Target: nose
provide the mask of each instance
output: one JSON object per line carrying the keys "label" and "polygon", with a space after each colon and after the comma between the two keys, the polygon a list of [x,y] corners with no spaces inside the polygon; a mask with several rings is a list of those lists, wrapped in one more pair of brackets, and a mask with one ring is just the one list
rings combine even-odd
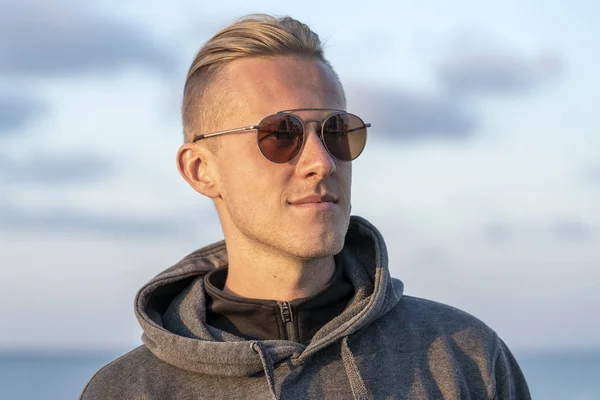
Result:
{"label": "nose", "polygon": [[320,137],[320,123],[314,123],[312,122],[305,125],[305,142],[298,159],[296,169],[302,175],[308,177],[315,176],[322,180],[334,174],[336,170],[335,160],[328,152],[323,143]]}

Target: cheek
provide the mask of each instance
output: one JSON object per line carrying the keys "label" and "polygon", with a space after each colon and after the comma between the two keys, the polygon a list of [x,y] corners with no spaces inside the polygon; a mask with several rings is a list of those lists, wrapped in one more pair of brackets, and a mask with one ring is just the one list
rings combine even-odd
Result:
{"label": "cheek", "polygon": [[256,173],[260,167],[254,150],[250,135],[242,137],[227,138],[229,142],[223,142],[223,146],[220,153],[219,166],[221,191],[226,202],[240,202],[236,199],[246,198],[250,199],[262,184],[260,174]]}
{"label": "cheek", "polygon": [[222,176],[222,183],[225,202],[234,202],[239,203],[245,199],[248,201],[252,200],[259,185],[255,177],[250,174],[246,171],[229,171]]}
{"label": "cheek", "polygon": [[338,164],[337,169],[338,179],[341,186],[344,191],[344,193],[348,198],[351,192],[352,174],[352,166],[351,162],[347,163],[342,163]]}
{"label": "cheek", "polygon": [[349,185],[351,184],[352,180],[352,164],[353,163],[349,162],[343,167],[345,167],[344,172],[345,172],[345,176]]}
{"label": "cheek", "polygon": [[[261,213],[265,210],[271,210],[277,207],[281,200],[282,186],[280,179],[259,166],[254,164],[239,162],[233,170],[231,168],[224,172],[221,178],[222,191],[222,196],[228,207],[233,207],[239,210],[243,209],[255,213]],[[245,167],[237,167],[242,165]]]}

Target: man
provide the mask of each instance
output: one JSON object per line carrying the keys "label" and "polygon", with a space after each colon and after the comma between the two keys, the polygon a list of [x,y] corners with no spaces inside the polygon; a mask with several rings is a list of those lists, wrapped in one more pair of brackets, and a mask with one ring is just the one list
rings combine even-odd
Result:
{"label": "man", "polygon": [[343,86],[324,56],[319,37],[303,24],[293,19],[257,15],[244,18],[213,36],[198,53],[190,69],[184,91],[183,116],[185,142],[178,151],[177,164],[182,176],[196,190],[214,201],[226,240],[200,249],[156,277],[137,293],[135,313],[143,329],[143,345],[104,367],[90,380],[81,399],[380,399],[530,399],[527,386],[516,361],[496,333],[474,317],[448,306],[402,295],[403,283],[390,277],[385,243],[376,228],[360,217],[350,217],[352,162],[364,149],[368,124],[346,110]]}

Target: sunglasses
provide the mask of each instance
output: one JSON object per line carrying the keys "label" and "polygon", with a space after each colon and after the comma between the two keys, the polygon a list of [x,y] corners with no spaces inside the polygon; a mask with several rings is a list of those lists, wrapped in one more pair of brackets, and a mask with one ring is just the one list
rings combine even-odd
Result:
{"label": "sunglasses", "polygon": [[306,139],[305,123],[316,122],[320,124],[319,137],[327,151],[332,157],[340,161],[351,161],[357,158],[365,147],[367,135],[367,129],[371,124],[365,123],[357,116],[341,110],[326,110],[332,112],[323,120],[302,120],[292,113],[298,111],[325,111],[322,109],[307,108],[282,111],[264,118],[259,124],[200,135],[194,137],[193,142],[206,138],[224,134],[257,130],[257,144],[262,154],[270,161],[276,163],[285,163],[290,161],[298,155]]}

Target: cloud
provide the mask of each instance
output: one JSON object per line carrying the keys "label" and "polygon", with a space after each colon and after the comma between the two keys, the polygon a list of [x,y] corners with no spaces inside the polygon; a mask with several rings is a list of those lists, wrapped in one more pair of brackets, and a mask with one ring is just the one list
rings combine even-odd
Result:
{"label": "cloud", "polygon": [[526,59],[512,52],[488,48],[475,49],[467,47],[468,48],[454,51],[444,58],[438,67],[437,74],[439,80],[444,89],[454,96],[459,96],[475,94],[518,94],[530,92],[553,78],[561,75],[563,68],[562,61],[556,54],[548,53],[531,60]]}
{"label": "cloud", "polygon": [[600,184],[600,164],[596,164],[598,165],[591,165],[584,169],[584,175],[587,181],[593,184]]}
{"label": "cloud", "polygon": [[420,248],[415,252],[414,261],[415,265],[421,268],[429,268],[438,272],[446,266],[451,259],[451,255],[449,251],[443,247],[428,245]]}
{"label": "cloud", "polygon": [[94,213],[70,209],[52,209],[31,211],[5,204],[0,204],[0,230],[19,231],[31,231],[47,233],[98,234],[102,235],[136,237],[153,237],[178,236],[185,233],[185,224],[176,218],[121,215],[114,213]]}
{"label": "cloud", "polygon": [[34,183],[40,185],[52,185],[53,189],[57,185],[65,185],[86,183],[91,181],[96,182],[111,176],[115,169],[115,164],[104,157],[86,152],[82,154],[58,154],[48,151],[40,157],[39,153],[45,150],[38,150],[30,160],[16,160],[0,156],[0,178],[14,185],[20,183]]}
{"label": "cloud", "polygon": [[477,119],[462,108],[460,104],[450,99],[422,93],[409,92],[399,89],[371,88],[350,87],[347,89],[348,109],[364,118],[366,122],[374,121],[372,131],[385,135],[386,139],[397,140],[446,139],[465,139],[472,136],[478,124]]}
{"label": "cloud", "polygon": [[591,227],[584,222],[573,219],[566,219],[555,222],[551,227],[552,231],[557,238],[572,241],[578,242],[585,241],[591,238],[593,234]]}
{"label": "cloud", "polygon": [[567,218],[563,219],[557,219],[544,222],[519,224],[500,221],[491,222],[485,224],[480,228],[479,233],[482,239],[492,244],[504,244],[510,241],[520,241],[524,239],[528,239],[557,240],[561,242],[569,241],[572,242],[584,242],[591,238],[594,234],[594,228],[588,224],[573,218]]}
{"label": "cloud", "polygon": [[37,1],[29,2],[0,2],[0,73],[9,76],[55,76],[111,70],[130,65],[140,65],[164,71],[170,69],[171,56],[142,32],[115,20],[82,9],[80,3],[62,1],[48,2]]}
{"label": "cloud", "polygon": [[41,115],[46,110],[42,102],[33,98],[19,95],[12,96],[0,95],[0,136],[5,135],[11,135]]}
{"label": "cloud", "polygon": [[491,243],[498,244],[504,243],[510,239],[511,239],[514,234],[514,229],[508,226],[509,225],[504,223],[498,222],[492,222],[484,225],[481,232],[484,239]]}

